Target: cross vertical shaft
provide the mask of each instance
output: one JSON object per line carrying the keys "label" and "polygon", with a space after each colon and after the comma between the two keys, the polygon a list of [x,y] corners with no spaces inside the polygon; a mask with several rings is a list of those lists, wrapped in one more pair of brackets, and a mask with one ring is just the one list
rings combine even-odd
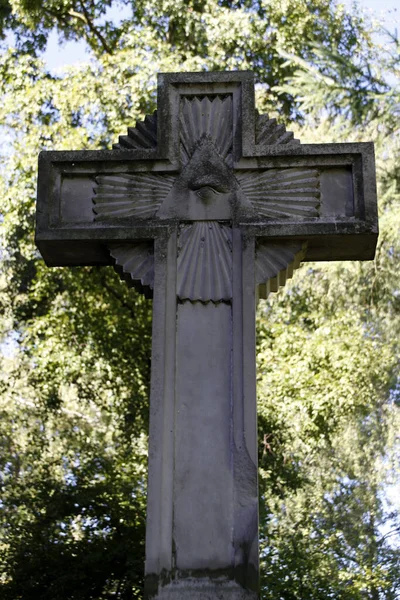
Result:
{"label": "cross vertical shaft", "polygon": [[236,228],[232,233],[231,258],[232,272],[232,298],[220,302],[180,300],[176,293],[177,231],[173,232],[168,240],[159,243],[155,258],[155,286],[153,314],[153,345],[150,432],[149,493],[146,550],[146,577],[149,596],[161,588],[160,597],[180,597],[188,594],[201,598],[203,593],[210,594],[213,586],[225,597],[255,597],[258,583],[258,516],[256,451],[255,338],[254,240],[248,240],[246,249],[242,251],[242,235]]}

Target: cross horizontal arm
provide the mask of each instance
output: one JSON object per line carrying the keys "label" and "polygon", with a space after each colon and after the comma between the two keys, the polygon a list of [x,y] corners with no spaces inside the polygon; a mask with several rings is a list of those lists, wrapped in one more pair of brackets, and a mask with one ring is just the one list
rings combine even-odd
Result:
{"label": "cross horizontal arm", "polygon": [[[288,215],[283,218],[264,218],[260,215],[256,220],[248,219],[237,224],[257,237],[276,239],[295,238],[308,243],[307,260],[372,259],[378,233],[376,207],[373,143],[355,144],[318,144],[262,147],[263,155],[241,158],[234,166],[234,172],[238,180],[246,173],[266,173],[266,177],[280,169],[310,169],[317,169],[320,177],[321,207],[320,214],[313,218],[300,218],[296,215]],[[36,243],[49,266],[96,264],[110,264],[111,259],[106,245],[113,242],[154,239],[169,227],[168,219],[107,219],[107,224],[95,219],[93,200],[97,176],[141,176],[149,173],[166,177],[177,174],[177,166],[168,160],[157,158],[155,154],[150,159],[150,150],[136,150],[88,151],[76,152],[42,152],[39,159],[39,174]],[[260,185],[263,190],[266,184],[261,180]]]}
{"label": "cross horizontal arm", "polygon": [[[377,227],[361,221],[351,221],[353,222],[295,223],[296,232],[289,236],[290,223],[242,224],[243,235],[250,234],[258,238],[274,240],[295,239],[308,242],[305,261],[348,260],[369,260],[373,258],[378,234]],[[135,242],[163,237],[168,234],[169,224],[153,225],[144,224],[128,227],[99,227],[95,229],[81,228],[66,228],[38,233],[36,237],[36,243],[47,265],[52,266],[107,265],[114,263],[107,248],[109,244],[121,242]]]}
{"label": "cross horizontal arm", "polygon": [[[85,163],[98,164],[103,162],[106,169],[114,172],[115,166],[126,161],[130,162],[133,169],[142,170],[144,165],[149,170],[165,170],[177,168],[173,161],[171,161],[156,148],[133,148],[131,149],[68,151],[42,151],[39,156],[39,167],[45,168],[46,163],[65,163],[64,168],[78,172],[80,168],[86,169]],[[254,154],[241,158],[235,163],[234,168],[242,162],[261,157],[267,161],[276,157],[286,157],[291,158],[295,161],[300,157],[310,157],[309,167],[313,165],[316,157],[327,157],[335,161],[337,156],[348,156],[344,160],[348,163],[358,156],[362,156],[364,160],[368,159],[368,155],[373,158],[374,143],[370,142],[361,142],[357,143],[337,143],[286,145],[254,145]],[[157,162],[151,163],[154,158]]]}

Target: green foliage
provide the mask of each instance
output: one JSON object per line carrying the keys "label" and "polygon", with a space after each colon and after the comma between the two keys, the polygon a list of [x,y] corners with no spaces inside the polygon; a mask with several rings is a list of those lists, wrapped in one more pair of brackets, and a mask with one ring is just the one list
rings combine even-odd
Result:
{"label": "green foliage", "polygon": [[[263,445],[260,457],[262,496],[263,577],[266,598],[355,598],[375,597],[395,598],[399,590],[391,569],[397,572],[399,555],[385,540],[381,530],[385,522],[392,527],[400,527],[398,519],[385,514],[380,496],[392,476],[387,450],[392,446],[392,430],[398,426],[393,406],[387,404],[388,390],[396,365],[394,350],[373,331],[366,315],[350,302],[343,302],[341,284],[342,273],[328,273],[323,269],[312,268],[289,287],[282,296],[261,307],[258,353],[260,389],[259,430]],[[290,595],[286,597],[286,585],[290,577]]]}
{"label": "green foliage", "polygon": [[0,437],[2,449],[2,499],[0,516],[1,530],[0,543],[1,597],[5,599],[56,598],[93,599],[114,597],[131,598],[139,595],[143,580],[143,565],[146,443],[142,435],[127,443],[125,422],[113,418],[114,406],[88,400],[70,386],[64,385],[58,407],[46,397],[46,406],[32,395],[32,385],[11,367],[7,374],[9,383],[0,403],[1,419]]}
{"label": "green foliage", "polygon": [[[381,30],[376,27],[359,33],[359,38],[355,44],[356,56],[352,59],[338,47],[315,44],[312,63],[308,63],[299,56],[292,55],[281,49],[281,55],[287,59],[287,65],[294,64],[299,66],[294,75],[287,77],[275,90],[284,93],[297,93],[301,109],[308,113],[328,112],[331,117],[344,117],[350,120],[353,126],[366,125],[372,121],[379,122],[388,134],[398,130],[399,105],[400,92],[398,86],[392,85],[400,76],[400,43],[397,36]],[[376,60],[377,45],[372,40],[380,34],[386,42],[379,55],[379,61]]]}
{"label": "green foliage", "polygon": [[[143,576],[146,467],[151,328],[150,303],[120,282],[111,268],[46,269],[33,243],[37,156],[41,149],[92,149],[108,147],[127,126],[154,110],[157,71],[251,68],[256,72],[258,108],[284,120],[294,119],[303,125],[296,134],[305,142],[375,139],[379,185],[381,234],[375,262],[305,265],[286,289],[259,306],[258,362],[262,568],[263,597],[270,599],[394,600],[399,594],[399,549],[392,541],[400,526],[396,507],[389,506],[385,491],[395,481],[398,464],[398,378],[400,290],[399,260],[400,174],[398,123],[398,90],[392,83],[399,70],[398,40],[377,46],[369,23],[329,0],[276,0],[136,1],[132,6],[132,17],[115,26],[106,10],[111,2],[0,1],[0,34],[14,33],[17,48],[4,50],[0,60],[0,124],[3,140],[0,146],[1,248],[0,293],[3,379],[0,383],[0,596],[5,599],[130,599],[140,596]],[[93,53],[91,63],[67,69],[63,75],[49,74],[38,56],[54,26],[62,39],[84,39]]]}
{"label": "green foliage", "polygon": [[375,260],[367,263],[332,263],[328,265],[311,265],[298,272],[292,285],[262,308],[259,322],[260,436],[264,441],[261,458],[263,531],[264,539],[263,568],[265,598],[296,598],[396,599],[399,594],[399,504],[390,505],[384,498],[389,485],[398,485],[399,452],[398,432],[400,243],[399,213],[400,201],[398,105],[399,90],[391,84],[399,69],[398,44],[390,34],[377,59],[378,48],[367,30],[359,41],[359,52],[352,57],[318,46],[312,64],[291,56],[299,70],[276,90],[298,93],[303,111],[308,115],[307,126],[297,133],[304,142],[375,140],[380,218],[380,235]]}
{"label": "green foliage", "polygon": [[34,53],[45,48],[48,33],[56,28],[62,40],[77,40],[84,39],[93,52],[98,55],[104,53],[111,54],[116,48],[119,40],[126,28],[126,22],[116,26],[107,16],[107,11],[111,5],[120,6],[129,4],[128,0],[94,0],[87,2],[80,0],[65,0],[61,2],[57,0],[1,0],[0,9],[0,36],[4,37],[9,30],[15,35],[16,44],[20,51]]}
{"label": "green foliage", "polygon": [[[341,6],[326,0],[284,0],[233,1],[229,0],[189,0],[164,0],[157,2],[150,0],[138,0],[132,4],[132,18],[123,20],[117,27],[108,19],[107,10],[111,4],[114,8],[130,3],[126,0],[95,0],[88,3],[81,0],[69,0],[61,3],[53,0],[38,3],[37,0],[11,0],[4,5],[5,17],[0,32],[12,31],[16,38],[17,53],[27,51],[34,56],[43,48],[49,31],[56,26],[61,40],[84,39],[96,58],[104,60],[103,67],[107,70],[109,57],[117,75],[120,68],[116,61],[121,56],[122,64],[132,77],[135,68],[153,73],[160,67],[178,70],[190,67],[198,70],[243,69],[251,68],[255,71],[259,82],[264,85],[260,89],[260,108],[280,112],[283,118],[293,115],[299,116],[293,94],[270,95],[271,89],[293,74],[296,69],[281,56],[280,51],[294,53],[305,60],[313,56],[313,43],[323,44],[349,55],[357,48],[357,40],[362,29],[362,19],[349,16]],[[123,57],[128,51],[133,62],[130,70]],[[123,76],[123,89],[128,88],[126,76]],[[163,64],[156,64],[160,57]],[[136,59],[135,50],[140,50]]]}

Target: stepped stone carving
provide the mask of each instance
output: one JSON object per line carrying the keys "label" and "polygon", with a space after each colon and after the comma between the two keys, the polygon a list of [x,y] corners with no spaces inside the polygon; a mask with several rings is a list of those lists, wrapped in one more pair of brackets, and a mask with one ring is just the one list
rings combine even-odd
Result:
{"label": "stepped stone carving", "polygon": [[258,285],[258,294],[259,298],[267,298],[270,293],[278,291],[279,287],[284,286],[287,280],[291,278],[295,269],[299,268],[301,261],[306,257],[306,244],[289,242],[282,241],[278,243],[264,242],[258,242],[256,249],[256,282]]}
{"label": "stepped stone carving", "polygon": [[139,291],[144,293],[146,297],[152,297],[152,293],[154,285],[154,254],[153,245],[150,241],[132,244],[127,243],[121,244],[109,244],[109,251],[115,262],[114,266],[116,270],[120,275],[122,279],[126,281],[130,287],[134,287]]}
{"label": "stepped stone carving", "polygon": [[256,110],[256,144],[261,145],[267,145],[296,144],[300,144],[300,140],[295,139],[293,132],[288,132],[283,124],[278,124],[275,118],[270,119],[268,114],[260,114]]}
{"label": "stepped stone carving", "polygon": [[151,149],[157,147],[157,110],[153,114],[145,117],[144,121],[136,121],[136,128],[128,128],[128,135],[119,137],[119,142],[113,145],[113,149]]}
{"label": "stepped stone carving", "polygon": [[[217,138],[217,132],[221,125],[221,118],[232,117],[232,96],[222,96],[183,98],[181,116],[181,124],[185,132],[182,137],[186,139],[187,145],[182,142],[182,155],[190,156],[190,151],[187,146],[192,146],[193,140],[197,140],[196,134],[201,127],[204,134]],[[151,115],[147,115],[143,121],[136,121],[136,127],[128,127],[128,135],[119,137],[119,142],[113,145],[113,149],[151,149],[157,147],[157,110]],[[300,140],[294,138],[294,133],[286,131],[285,125],[278,124],[275,118],[269,118],[268,114],[260,114],[256,110],[255,139],[257,145],[294,144],[300,144]],[[230,112],[224,115],[227,108]],[[223,107],[225,101],[228,106]],[[231,131],[228,125],[227,131]]]}

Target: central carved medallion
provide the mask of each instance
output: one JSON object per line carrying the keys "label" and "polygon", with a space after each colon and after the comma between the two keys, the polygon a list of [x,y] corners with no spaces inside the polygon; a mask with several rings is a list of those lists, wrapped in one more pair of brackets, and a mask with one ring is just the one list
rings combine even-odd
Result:
{"label": "central carved medallion", "polygon": [[[275,169],[244,169],[234,168],[233,154],[235,133],[233,94],[216,94],[202,96],[181,95],[178,124],[181,166],[178,173],[141,172],[110,176],[98,174],[95,179],[94,212],[96,221],[113,220],[172,220],[180,222],[178,241],[177,272],[177,296],[182,300],[206,302],[230,301],[232,294],[232,223],[243,220],[255,222],[288,219],[299,220],[319,217],[320,189],[319,173],[317,169],[297,168]],[[260,284],[270,283],[259,288],[263,295],[276,288],[288,278],[304,253],[303,245],[281,243],[286,258],[284,262],[277,260],[276,248],[270,248],[261,242],[257,248],[257,279]],[[144,242],[139,245],[125,244],[111,246],[110,250],[123,277],[150,294],[153,285],[152,244]],[[128,130],[128,136],[121,136],[117,148],[151,148],[157,145],[157,114]],[[265,115],[258,115],[256,121],[256,140],[267,145],[297,143],[292,134]]]}

